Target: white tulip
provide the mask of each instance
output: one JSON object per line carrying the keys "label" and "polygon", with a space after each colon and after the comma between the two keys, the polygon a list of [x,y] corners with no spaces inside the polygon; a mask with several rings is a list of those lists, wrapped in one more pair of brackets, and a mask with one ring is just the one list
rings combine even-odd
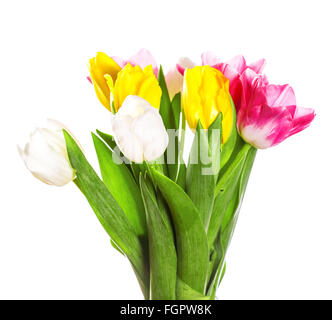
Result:
{"label": "white tulip", "polygon": [[[177,69],[177,67],[176,66],[171,69],[168,72],[165,77],[166,82],[169,94],[171,99],[173,98],[175,94],[182,91],[183,84],[183,80],[184,78]],[[177,64],[184,68],[191,68],[195,67],[196,64],[188,58],[187,57],[183,57],[181,58],[180,58]]]}
{"label": "white tulip", "polygon": [[49,185],[62,186],[72,181],[75,177],[75,172],[71,166],[68,158],[64,136],[62,130],[66,129],[64,125],[57,121],[48,119],[47,124],[47,128],[38,128],[30,134],[30,142],[28,142],[23,150],[18,146],[19,152],[26,166],[36,178]]}
{"label": "white tulip", "polygon": [[112,117],[112,132],[117,145],[126,158],[134,162],[141,163],[145,160],[148,161],[153,161],[159,158],[164,152],[168,144],[168,136],[158,109],[153,107],[145,100],[139,96],[129,95],[125,100],[117,113]]}

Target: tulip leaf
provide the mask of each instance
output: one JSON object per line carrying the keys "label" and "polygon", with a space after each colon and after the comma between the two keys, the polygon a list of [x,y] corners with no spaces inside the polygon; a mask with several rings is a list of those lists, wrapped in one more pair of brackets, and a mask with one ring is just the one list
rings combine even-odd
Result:
{"label": "tulip leaf", "polygon": [[163,71],[161,64],[160,66],[158,75],[158,79],[160,87],[162,91],[162,95],[161,98],[159,111],[165,125],[166,129],[170,129],[175,128],[171,125],[173,124],[172,117],[173,119],[172,113],[171,102],[168,91]]}
{"label": "tulip leaf", "polygon": [[185,190],[186,186],[186,171],[187,169],[185,164],[184,163],[180,163],[179,168],[179,172],[176,181],[177,184]]}
{"label": "tulip leaf", "polygon": [[88,162],[81,150],[69,133],[64,130],[64,135],[66,143],[68,156],[72,167],[76,172],[76,178],[74,181],[86,198],[91,206],[100,222],[112,240],[128,258],[133,266],[134,270],[137,274],[145,297],[148,296],[149,288],[149,272],[146,263],[147,259],[145,255],[145,249],[123,211],[109,191]]}
{"label": "tulip leaf", "polygon": [[177,286],[177,300],[210,300],[210,297],[202,294],[198,292],[189,286],[184,282],[180,279],[178,279]]}
{"label": "tulip leaf", "polygon": [[155,196],[151,194],[141,173],[140,178],[140,185],[145,207],[146,217],[148,228],[149,247],[150,267],[150,300],[172,300],[176,299],[177,258],[172,228],[168,215],[162,210],[160,210],[156,201]]}
{"label": "tulip leaf", "polygon": [[253,147],[251,147],[251,148],[248,152],[242,174],[240,186],[240,194],[242,198],[243,198],[248,182],[250,174],[252,170],[253,165],[256,155],[257,151],[258,150]]}
{"label": "tulip leaf", "polygon": [[[217,288],[220,282],[224,272],[223,267],[227,250],[234,231],[245,190],[252,167],[256,152],[257,151],[253,147],[247,148],[246,146],[247,152],[242,155],[236,170],[231,170],[232,174],[227,176],[230,177],[223,186],[223,190],[216,196],[214,208],[209,227],[208,236],[209,245],[213,257],[210,263],[210,277],[208,294],[214,297]],[[243,144],[241,148],[237,150],[238,154],[243,150]],[[216,236],[217,228],[219,228],[219,232]],[[222,212],[219,211],[221,208]]]}
{"label": "tulip leaf", "polygon": [[182,155],[180,154],[180,150],[179,138],[180,134],[185,134],[179,130],[180,119],[181,109],[181,94],[179,93],[174,96],[171,105],[172,110],[170,110],[171,114],[171,130],[168,131],[169,139],[169,143],[166,154],[167,164],[169,176],[172,180],[178,183],[178,180],[182,186],[183,184],[183,180],[179,180],[180,170],[182,170],[182,174],[185,166],[183,159],[181,159]]}
{"label": "tulip leaf", "polygon": [[174,125],[173,129],[179,129],[180,122],[181,106],[181,94],[179,91],[173,98],[171,103],[173,116],[173,125]]}
{"label": "tulip leaf", "polygon": [[[179,130],[181,107],[181,93],[177,93],[172,100],[170,99],[163,71],[162,66],[160,66],[158,77],[159,84],[162,90],[162,94],[159,111],[164,123],[165,127],[168,131],[169,139],[169,145],[165,154],[165,162],[167,163],[168,175],[172,180],[177,182],[179,176],[181,164],[184,165],[182,159],[179,158]],[[178,181],[183,185],[183,180]],[[183,172],[183,167],[181,169]]]}
{"label": "tulip leaf", "polygon": [[237,129],[237,122],[236,111],[231,94],[230,96],[229,94],[232,108],[232,128],[229,136],[226,142],[221,145],[221,154],[220,159],[221,161],[220,166],[221,168],[227,163],[230,158],[232,154],[237,141],[239,139],[239,135]]}
{"label": "tulip leaf", "polygon": [[116,146],[116,143],[112,135],[107,134],[102,132],[97,129],[96,131],[97,133],[105,142],[113,151]]}
{"label": "tulip leaf", "polygon": [[215,255],[213,260],[212,263],[212,268],[209,280],[209,283],[207,293],[213,300],[215,297],[215,293],[218,286],[220,277],[222,270],[223,264],[224,266],[226,252],[224,248],[221,240],[220,233],[216,240],[214,246],[214,250]]}
{"label": "tulip leaf", "polygon": [[[139,176],[140,170],[139,164],[134,163],[129,161],[125,156],[121,156],[121,158],[131,172],[135,179],[138,184],[139,180]],[[117,146],[113,136],[110,135],[102,132],[98,130],[95,131],[98,133],[98,134],[111,149],[115,152]],[[117,152],[118,157],[120,157],[120,156]]]}
{"label": "tulip leaf", "polygon": [[243,162],[248,152],[251,147],[252,146],[246,143],[245,143],[242,139],[238,141],[238,145],[236,148],[236,150],[232,155],[229,162],[220,170],[218,182],[217,182],[215,190],[215,196],[217,196],[220,190],[224,190],[225,189],[229,179],[233,175],[235,171],[241,170],[241,166],[243,166]]}
{"label": "tulip leaf", "polygon": [[118,155],[106,146],[96,135],[92,134],[94,144],[98,159],[102,177],[104,183],[127,217],[135,232],[138,237],[147,240],[147,235],[146,220],[144,210],[144,206],[139,188],[127,167],[121,160]]}
{"label": "tulip leaf", "polygon": [[215,199],[212,212],[207,234],[209,246],[211,248],[216,238],[221,226],[223,220],[226,214],[229,202],[230,202],[238,184],[242,173],[242,169],[246,158],[242,157],[236,169],[230,171],[228,178],[223,185],[223,190],[219,191],[219,192]]}
{"label": "tulip leaf", "polygon": [[207,130],[204,130],[199,121],[196,129],[194,141],[190,153],[186,177],[186,191],[198,209],[200,214],[201,220],[204,226],[207,227],[209,222],[212,211],[214,199],[215,181],[219,173],[220,159],[219,160],[220,153],[221,135],[222,117],[220,112],[217,118]]}
{"label": "tulip leaf", "polygon": [[170,179],[161,174],[152,168],[151,171],[155,181],[166,201],[170,209],[172,219],[175,230],[178,259],[178,274],[179,278],[192,288],[202,294],[205,293],[208,265],[208,249],[207,240],[204,228],[201,222],[198,211],[194,204],[182,188]]}
{"label": "tulip leaf", "polygon": [[256,154],[257,150],[251,146],[247,153],[241,176],[236,192],[234,192],[233,198],[229,206],[223,219],[221,228],[222,232],[222,239],[224,248],[227,250],[228,247],[233,234],[242,202],[252,168],[253,164]]}

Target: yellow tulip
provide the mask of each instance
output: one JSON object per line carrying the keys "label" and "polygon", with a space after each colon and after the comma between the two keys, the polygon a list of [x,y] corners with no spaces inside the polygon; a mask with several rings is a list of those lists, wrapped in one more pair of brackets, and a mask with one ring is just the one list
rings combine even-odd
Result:
{"label": "yellow tulip", "polygon": [[133,67],[129,62],[122,70],[118,73],[117,78],[114,84],[112,82],[113,78],[109,77],[107,80],[110,88],[113,88],[113,100],[115,111],[118,111],[124,101],[128,95],[135,95],[140,97],[144,99],[149,102],[152,106],[158,109],[160,105],[160,101],[162,93],[161,89],[157,80],[153,72],[153,69],[151,65],[147,66],[142,70],[140,66],[137,65]]}
{"label": "yellow tulip", "polygon": [[107,109],[111,110],[110,97],[110,89],[108,84],[106,80],[107,77],[111,77],[113,82],[117,79],[117,74],[121,71],[121,67],[111,58],[103,52],[98,52],[96,56],[89,61],[89,67],[91,79],[93,83],[97,96],[100,101]]}
{"label": "yellow tulip", "polygon": [[214,121],[220,112],[222,113],[222,142],[225,143],[229,136],[232,128],[232,106],[229,93],[229,81],[220,71],[209,66],[197,66],[191,69],[186,69],[184,76],[184,81],[182,99],[182,103],[186,119],[191,129],[196,129],[198,121],[199,119],[204,129],[207,129]]}

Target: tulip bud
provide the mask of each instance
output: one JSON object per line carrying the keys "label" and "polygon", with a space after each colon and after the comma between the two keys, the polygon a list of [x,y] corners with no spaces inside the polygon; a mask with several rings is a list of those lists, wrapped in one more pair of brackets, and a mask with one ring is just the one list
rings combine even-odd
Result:
{"label": "tulip bud", "polygon": [[168,135],[158,110],[150,105],[150,103],[139,96],[130,95],[127,96],[118,112],[112,117],[112,130],[114,138],[119,148],[126,158],[134,162],[140,163],[144,161],[153,161],[160,157],[164,152],[168,144]]}
{"label": "tulip bud", "polygon": [[63,129],[67,129],[61,123],[55,120],[47,120],[48,128],[38,128],[31,133],[29,142],[25,146],[24,150],[18,147],[19,152],[26,166],[36,178],[49,185],[62,186],[72,181],[75,177],[75,172],[71,166],[67,154],[66,145],[63,134]]}

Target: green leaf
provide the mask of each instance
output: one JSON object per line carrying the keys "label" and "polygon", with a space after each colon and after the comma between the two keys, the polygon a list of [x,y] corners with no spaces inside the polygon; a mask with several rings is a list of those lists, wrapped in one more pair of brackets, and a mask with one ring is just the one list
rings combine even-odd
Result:
{"label": "green leaf", "polygon": [[180,163],[178,176],[176,182],[181,188],[185,190],[186,188],[186,171],[187,169],[185,164],[184,163]]}
{"label": "green leaf", "polygon": [[103,139],[112,150],[116,147],[116,143],[112,135],[107,134],[102,132],[97,129],[96,131],[99,136]]}
{"label": "green leaf", "polygon": [[170,129],[175,128],[172,126],[173,122],[172,120],[173,116],[172,113],[171,102],[168,91],[163,71],[162,66],[160,66],[158,77],[159,84],[161,88],[162,92],[159,111],[165,125],[166,129]]}
{"label": "green leaf", "polygon": [[[181,162],[179,158],[179,140],[177,135],[178,133],[180,119],[181,105],[181,94],[179,93],[175,95],[172,101],[170,99],[166,83],[164,76],[162,67],[160,66],[158,77],[159,84],[162,90],[162,94],[159,111],[162,118],[165,126],[167,130],[173,129],[174,132],[168,131],[169,139],[170,143],[168,149],[165,153],[164,157],[167,164],[167,172],[169,176],[173,181],[177,181],[177,179],[179,172],[179,166]],[[166,156],[174,156],[174,159],[169,159],[169,162]],[[170,150],[171,146],[173,147],[174,142],[174,150]],[[165,174],[166,172],[165,168],[164,170]]]}
{"label": "green leaf", "polygon": [[220,161],[221,159],[220,167],[222,168],[229,160],[232,154],[237,141],[239,139],[239,135],[237,129],[237,122],[236,111],[231,94],[230,96],[229,94],[232,108],[232,127],[231,132],[226,142],[227,143],[222,144],[221,147],[221,152]]}
{"label": "green leaf", "polygon": [[215,188],[215,196],[217,196],[220,190],[224,190],[225,189],[229,179],[233,176],[235,171],[241,170],[241,166],[243,166],[243,162],[248,152],[251,147],[252,146],[248,144],[241,141],[240,140],[238,150],[234,153],[233,154],[229,162],[222,169],[219,174],[219,179]]}
{"label": "green leaf", "polygon": [[154,196],[150,192],[142,175],[140,177],[140,185],[145,207],[148,228],[149,246],[150,268],[150,300],[176,300],[177,260],[176,251],[174,242],[173,233],[169,218],[165,212],[159,209],[158,205]]}
{"label": "green leaf", "polygon": [[208,258],[208,248],[206,234],[200,219],[198,210],[188,196],[181,187],[171,180],[153,169],[151,171],[158,186],[169,206],[176,235],[176,241],[178,257],[178,275],[182,281],[198,292],[204,294],[207,280]]}
{"label": "green leaf", "polygon": [[99,163],[102,177],[104,183],[127,217],[135,232],[138,237],[147,240],[147,234],[146,219],[144,211],[144,206],[139,188],[127,167],[121,160],[116,153],[109,149],[96,135],[92,134],[93,140]]}
{"label": "green leaf", "polygon": [[240,160],[239,165],[231,169],[227,175],[228,179],[223,184],[223,189],[220,191],[215,199],[207,234],[209,246],[211,248],[217,236],[221,226],[222,222],[224,219],[229,204],[238,184],[242,173],[242,169],[246,158],[242,157]]}
{"label": "green leaf", "polygon": [[251,147],[248,152],[245,161],[238,186],[236,192],[235,192],[232,200],[229,205],[224,218],[222,222],[222,240],[225,250],[227,250],[235,228],[246,188],[253,164],[257,150],[255,148]]}
{"label": "green leaf", "polygon": [[79,147],[71,136],[64,129],[64,135],[66,143],[68,155],[71,165],[76,172],[76,178],[74,181],[81,191],[84,194],[100,222],[110,237],[128,258],[132,264],[135,271],[138,275],[141,281],[143,294],[148,297],[149,287],[149,271],[146,262],[145,249],[136,234],[133,228],[129,222],[123,211],[109,191],[90,165]]}
{"label": "green leaf", "polygon": [[[170,121],[171,129],[175,130],[172,132],[168,131],[169,140],[169,144],[167,150],[165,158],[167,159],[167,164],[169,176],[173,181],[183,183],[183,181],[179,179],[180,170],[183,170],[183,166],[185,167],[184,161],[181,157],[179,150],[180,147],[179,142],[179,134],[181,134],[181,131],[179,131],[181,107],[181,93],[177,93],[174,97],[172,101],[172,108],[170,116]],[[172,145],[174,142],[174,146]]]}
{"label": "green leaf", "polygon": [[243,197],[243,196],[245,192],[249,178],[250,174],[252,170],[253,164],[256,156],[257,150],[253,146],[248,152],[243,170],[243,173],[241,178],[240,191],[239,190],[242,199]]}
{"label": "green leaf", "polygon": [[171,103],[172,109],[173,119],[172,123],[174,127],[172,128],[177,129],[179,129],[180,122],[181,104],[181,94],[179,91],[173,98]]}
{"label": "green leaf", "polygon": [[221,282],[225,274],[226,270],[226,262],[223,260],[220,261],[220,262],[216,273],[211,286],[208,292],[209,295],[211,300],[215,300],[216,294],[217,289]]}
{"label": "green leaf", "polygon": [[[217,118],[208,130],[204,130],[199,121],[197,126],[194,141],[191,149],[187,171],[186,188],[187,193],[194,203],[199,211],[202,223],[207,228],[213,208],[215,184],[216,176],[218,176],[220,162],[219,155],[220,157],[221,129],[222,117],[220,112]],[[212,135],[216,133],[218,134],[218,139]]]}
{"label": "green leaf", "polygon": [[210,297],[202,294],[199,292],[198,292],[189,286],[184,282],[180,279],[178,279],[177,286],[177,300],[210,300]]}

